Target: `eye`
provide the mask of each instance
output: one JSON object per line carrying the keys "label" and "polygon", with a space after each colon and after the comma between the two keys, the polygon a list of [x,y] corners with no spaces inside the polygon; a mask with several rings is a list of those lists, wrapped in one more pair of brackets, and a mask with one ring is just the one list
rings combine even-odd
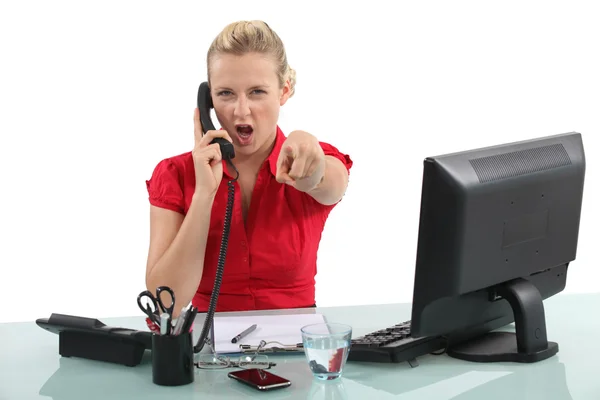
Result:
{"label": "eye", "polygon": [[256,89],[254,90],[253,91],[254,94],[258,94],[267,93],[264,90],[258,89]]}
{"label": "eye", "polygon": [[223,91],[221,91],[217,93],[217,96],[223,96],[227,94],[229,94],[232,92],[225,90]]}

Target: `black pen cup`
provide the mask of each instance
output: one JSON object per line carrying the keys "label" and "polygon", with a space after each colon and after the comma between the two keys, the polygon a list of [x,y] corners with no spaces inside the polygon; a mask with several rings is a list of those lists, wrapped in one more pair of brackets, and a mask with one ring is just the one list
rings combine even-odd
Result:
{"label": "black pen cup", "polygon": [[192,336],[191,331],[177,335],[168,335],[152,334],[152,375],[153,383],[164,386],[176,386],[188,384],[194,382],[194,358]]}

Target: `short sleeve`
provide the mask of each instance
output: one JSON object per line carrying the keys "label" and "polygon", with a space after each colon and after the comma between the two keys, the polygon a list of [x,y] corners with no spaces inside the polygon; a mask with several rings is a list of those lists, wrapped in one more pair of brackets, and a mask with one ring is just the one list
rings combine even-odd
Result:
{"label": "short sleeve", "polygon": [[[350,156],[340,151],[334,146],[328,143],[324,142],[318,142],[323,150],[323,151],[326,156],[332,156],[340,160],[346,168],[349,174],[352,166],[353,162]],[[339,202],[329,205],[324,205],[320,203],[316,200],[310,196],[307,196],[311,199],[311,203],[315,206],[320,210],[325,211],[314,215],[319,215],[323,222],[327,217],[329,213]]]}
{"label": "short sleeve", "polygon": [[334,146],[330,144],[323,142],[319,142],[323,150],[325,155],[333,156],[338,159],[343,163],[349,173],[353,163],[350,156],[341,152]]}
{"label": "short sleeve", "polygon": [[159,207],[171,210],[184,214],[184,197],[180,182],[180,175],[174,163],[170,159],[165,159],[158,163],[154,170],[150,179],[146,181],[150,204]]}

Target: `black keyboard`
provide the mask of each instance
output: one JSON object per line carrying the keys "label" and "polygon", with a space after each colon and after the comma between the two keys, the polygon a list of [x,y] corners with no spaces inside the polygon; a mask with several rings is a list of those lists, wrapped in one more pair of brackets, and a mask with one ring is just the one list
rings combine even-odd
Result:
{"label": "black keyboard", "polygon": [[374,331],[351,340],[351,346],[348,357],[348,361],[360,361],[386,363],[392,363],[409,362],[412,367],[418,365],[415,358],[443,349],[445,344],[443,339],[439,337],[430,337],[414,338],[410,336],[411,321],[406,321],[380,330]]}

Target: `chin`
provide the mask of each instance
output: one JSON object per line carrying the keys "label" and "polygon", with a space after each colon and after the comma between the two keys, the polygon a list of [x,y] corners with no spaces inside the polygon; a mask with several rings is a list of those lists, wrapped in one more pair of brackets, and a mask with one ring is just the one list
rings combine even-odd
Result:
{"label": "chin", "polygon": [[251,155],[257,151],[257,147],[254,141],[252,143],[248,144],[240,144],[239,142],[235,141],[235,150],[236,154],[244,155],[247,156]]}
{"label": "chin", "polygon": [[256,152],[256,148],[253,146],[246,145],[242,146],[236,146],[235,149],[236,154],[245,155],[247,156],[252,154]]}

